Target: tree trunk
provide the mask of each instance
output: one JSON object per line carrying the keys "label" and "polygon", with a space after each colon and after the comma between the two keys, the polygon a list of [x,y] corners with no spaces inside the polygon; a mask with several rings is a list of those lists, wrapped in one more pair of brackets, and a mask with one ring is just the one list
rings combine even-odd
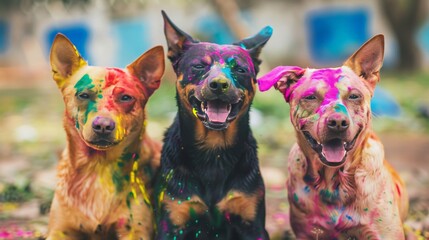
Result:
{"label": "tree trunk", "polygon": [[421,55],[415,39],[417,31],[425,19],[426,11],[426,0],[380,0],[381,4],[381,8],[396,38],[399,50],[399,55],[398,68],[401,70],[410,71],[419,69],[421,66]]}
{"label": "tree trunk", "polygon": [[249,37],[247,30],[246,25],[240,17],[240,10],[238,5],[236,1],[234,0],[226,0],[228,1],[220,0],[212,0],[212,2],[221,18],[223,19],[228,27],[229,28],[236,39],[236,40],[240,40]]}
{"label": "tree trunk", "polygon": [[405,27],[404,29],[398,29],[398,32],[394,32],[396,37],[399,49],[399,53],[398,66],[399,70],[403,70],[408,71],[418,70],[421,66],[421,54],[418,46],[415,40],[416,31],[408,32]]}

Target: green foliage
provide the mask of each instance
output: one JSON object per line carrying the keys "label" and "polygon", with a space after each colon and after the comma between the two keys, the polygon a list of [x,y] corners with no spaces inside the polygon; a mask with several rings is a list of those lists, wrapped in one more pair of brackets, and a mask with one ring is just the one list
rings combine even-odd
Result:
{"label": "green foliage", "polygon": [[263,93],[259,92],[256,93],[255,99],[252,106],[262,112],[264,116],[268,116],[277,118],[281,119],[285,119],[289,117],[289,105],[284,99],[281,93],[273,89]]}
{"label": "green foliage", "polygon": [[31,199],[34,195],[31,189],[30,184],[31,183],[28,183],[23,186],[18,186],[14,184],[6,184],[3,189],[0,193],[0,202],[24,202]]}
{"label": "green foliage", "polygon": [[175,98],[176,94],[175,85],[173,81],[167,79],[163,79],[160,87],[150,98],[147,104],[147,107],[149,115],[149,119],[155,119],[160,120],[171,117],[171,115],[177,112],[176,100]]}

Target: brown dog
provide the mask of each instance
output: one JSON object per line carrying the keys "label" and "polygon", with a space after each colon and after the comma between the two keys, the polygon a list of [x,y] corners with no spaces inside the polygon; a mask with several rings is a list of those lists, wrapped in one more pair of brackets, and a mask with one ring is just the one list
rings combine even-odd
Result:
{"label": "brown dog", "polygon": [[274,86],[284,94],[285,99],[291,106],[291,121],[295,128],[298,142],[291,150],[288,161],[289,178],[287,184],[292,227],[298,239],[404,239],[402,223],[408,209],[408,201],[403,182],[390,165],[385,161],[383,146],[371,129],[371,115],[370,102],[376,84],[379,80],[379,72],[382,65],[384,52],[384,36],[378,35],[367,42],[339,68],[311,69],[303,69],[299,67],[279,66],[258,80],[260,89],[264,91]]}
{"label": "brown dog", "polygon": [[152,48],[124,69],[88,66],[77,51],[74,45],[63,35],[57,35],[52,45],[50,57],[53,77],[62,93],[65,104],[64,126],[67,136],[67,145],[60,160],[58,168],[58,182],[50,213],[48,239],[151,239],[153,235],[153,214],[149,197],[153,172],[159,163],[160,145],[149,138],[145,132],[145,106],[149,97],[159,86],[164,70],[164,52],[161,46]]}

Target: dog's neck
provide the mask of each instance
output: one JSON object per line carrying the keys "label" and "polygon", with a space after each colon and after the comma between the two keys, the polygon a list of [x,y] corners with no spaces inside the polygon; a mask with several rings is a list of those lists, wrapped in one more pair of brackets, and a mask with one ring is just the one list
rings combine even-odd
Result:
{"label": "dog's neck", "polygon": [[179,112],[176,118],[179,122],[180,130],[180,135],[183,142],[188,147],[194,147],[204,151],[205,150],[212,152],[214,150],[219,149],[219,151],[224,151],[228,149],[233,148],[246,143],[252,133],[249,124],[249,116],[247,112],[232,122],[227,129],[218,131],[216,130],[211,130],[204,126],[202,122],[195,117],[189,115],[186,111],[181,109],[180,102],[179,105]]}
{"label": "dog's neck", "polygon": [[[205,166],[215,164],[221,165],[226,171],[232,169],[247,147],[249,145],[253,144],[252,140],[253,138],[248,121],[248,115],[243,116],[234,120],[226,130],[221,131],[209,130],[197,119],[190,119],[190,116],[181,114],[179,109],[179,113],[175,120],[175,122],[180,139],[180,144],[182,149],[186,154],[190,164],[188,165],[191,167]],[[217,160],[213,159],[213,156],[217,156]],[[197,155],[193,153],[199,153]]]}

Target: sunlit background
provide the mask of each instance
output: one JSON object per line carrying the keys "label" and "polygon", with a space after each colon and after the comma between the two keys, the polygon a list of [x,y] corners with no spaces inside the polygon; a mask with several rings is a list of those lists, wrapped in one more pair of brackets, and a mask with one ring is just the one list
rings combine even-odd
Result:
{"label": "sunlit background", "polygon": [[[161,12],[162,8],[182,30],[203,41],[230,43],[254,34],[268,24],[274,28],[274,34],[263,50],[261,75],[278,65],[298,65],[304,67],[340,66],[343,61],[371,36],[381,33],[385,35],[386,45],[384,66],[381,73],[381,80],[372,103],[374,113],[373,126],[385,145],[387,158],[397,168],[407,184],[411,203],[410,213],[405,225],[408,239],[429,239],[429,123],[429,17],[429,3],[425,0],[280,0],[140,0],[0,0],[0,239],[37,238],[46,232],[49,207],[55,185],[55,168],[59,154],[65,145],[65,136],[62,124],[63,105],[62,98],[51,77],[48,59],[49,48],[56,33],[61,32],[71,39],[85,59],[92,65],[123,67],[154,45],[165,45]],[[285,183],[287,177],[286,162],[288,151],[295,140],[289,119],[289,109],[282,96],[273,90],[265,94],[258,93],[253,103],[251,126],[259,144],[259,156],[267,188],[267,228],[273,238],[291,239]],[[148,132],[159,141],[175,114],[174,84],[175,76],[168,61],[161,87],[148,102],[149,117]]]}

